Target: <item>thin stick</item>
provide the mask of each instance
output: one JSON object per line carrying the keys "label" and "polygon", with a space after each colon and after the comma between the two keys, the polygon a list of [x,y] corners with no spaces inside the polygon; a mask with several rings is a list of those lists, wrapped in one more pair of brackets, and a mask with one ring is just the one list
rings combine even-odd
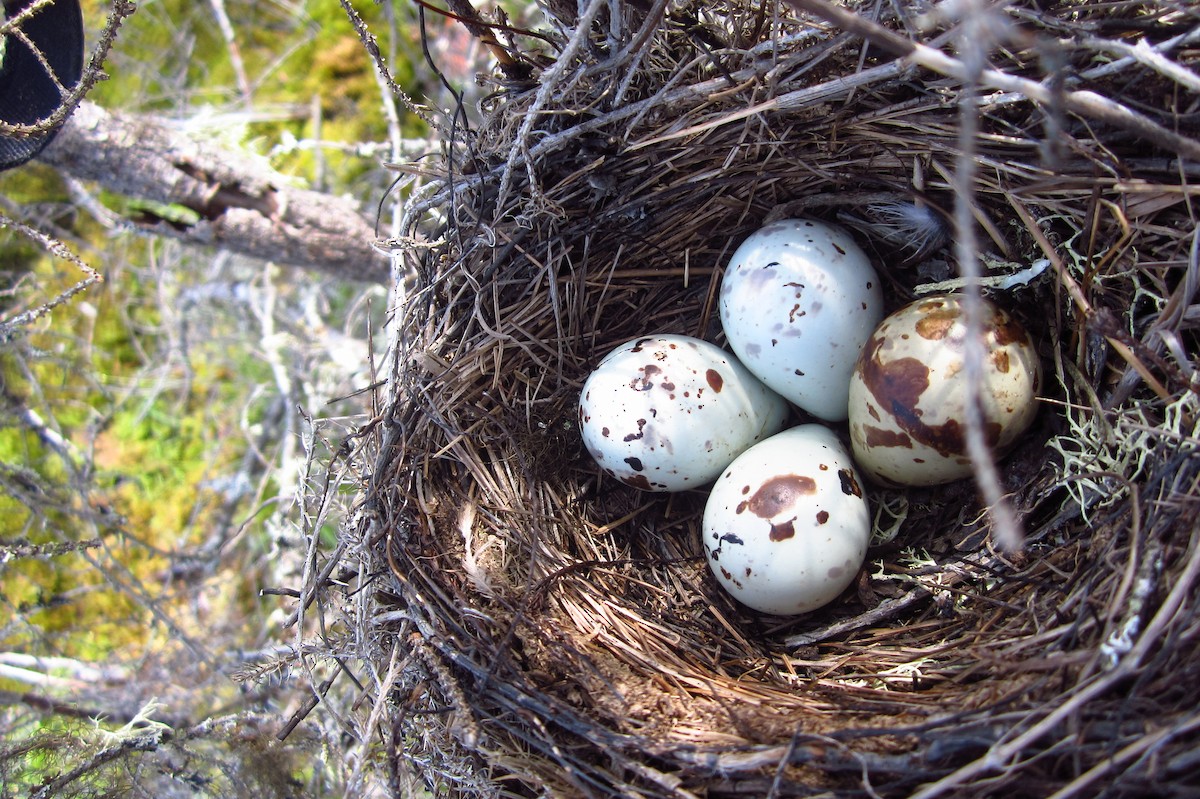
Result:
{"label": "thin stick", "polygon": [[1002,746],[993,747],[988,753],[914,794],[912,799],[933,799],[981,774],[1003,767],[1024,749],[1048,733],[1069,716],[1125,679],[1135,674],[1151,647],[1158,644],[1165,629],[1187,598],[1200,572],[1200,546],[1193,542],[1184,571],[1134,647],[1111,671],[1082,688],[1026,731]]}
{"label": "thin stick", "polygon": [[[1054,93],[1045,85],[987,67],[977,76],[980,85],[1006,92],[1017,92],[1039,105],[1051,107],[1055,99],[1060,99],[1066,110],[1100,121],[1134,134],[1170,151],[1192,158],[1200,158],[1200,141],[1175,133],[1122,105],[1091,91],[1082,90]],[[969,83],[972,71],[964,62],[943,52],[905,38],[881,25],[824,0],[785,0],[794,8],[814,14],[847,31],[859,35],[917,65],[942,75]],[[782,101],[786,95],[776,99]]]}

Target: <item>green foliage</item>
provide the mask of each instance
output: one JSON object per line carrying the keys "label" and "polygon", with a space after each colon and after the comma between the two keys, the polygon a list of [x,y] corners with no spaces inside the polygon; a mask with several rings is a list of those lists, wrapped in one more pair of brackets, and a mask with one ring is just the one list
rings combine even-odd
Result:
{"label": "green foliage", "polygon": [[[0,348],[0,544],[0,650],[71,657],[88,664],[163,657],[160,649],[180,645],[161,617],[175,618],[184,632],[205,641],[236,628],[254,631],[236,646],[261,646],[266,614],[279,604],[261,599],[255,577],[279,547],[259,523],[281,506],[271,493],[289,482],[269,474],[287,441],[276,440],[280,414],[296,410],[263,352],[265,331],[255,313],[275,308],[276,335],[306,346],[308,276],[279,277],[254,264],[216,269],[213,253],[183,251],[175,243],[136,237],[78,207],[78,193],[49,168],[34,163],[0,175],[1,211],[52,234],[103,274],[105,281],[30,324],[17,339]],[[337,2],[263,3],[225,0],[236,42],[226,42],[211,4],[145,0],[122,29],[102,81],[88,99],[115,111],[161,113],[228,146],[256,152],[288,175],[374,203],[390,178],[374,158],[352,154],[353,144],[386,141],[388,133],[381,90],[359,38]],[[298,796],[297,779],[311,785],[326,779],[312,751],[276,743],[273,731],[232,724],[202,738],[171,740],[171,757],[155,761],[134,750],[72,783],[62,795],[98,796],[120,791],[131,774],[163,776],[157,762],[179,770],[168,775],[206,796]],[[90,724],[49,714],[23,716],[0,707],[0,797],[28,795],[48,778],[83,764],[98,751]],[[45,304],[81,279],[75,268],[22,237],[0,229],[0,320]],[[415,71],[403,60],[418,44],[409,22],[387,16],[411,10],[361,2],[359,10],[382,42],[401,53],[393,78],[410,88]],[[183,559],[225,535],[239,540],[232,567],[221,552],[220,572],[184,581],[171,571]],[[332,286],[319,294],[319,320],[336,329],[356,309],[362,288]],[[239,701],[226,680],[180,712],[202,718],[218,703]],[[227,496],[211,486],[252,463],[258,470],[246,495]],[[120,216],[136,213],[142,201],[96,193],[90,198]],[[94,39],[109,3],[85,0],[83,9]],[[260,299],[203,300],[224,281]],[[315,356],[289,354],[297,383],[316,378],[307,371]],[[46,556],[6,557],[18,546],[51,548]],[[402,114],[402,136],[423,135],[422,124]],[[317,138],[335,144],[318,152],[294,142]],[[323,546],[337,545],[332,522],[320,531]],[[79,552],[52,549],[86,540],[100,542]],[[29,685],[0,680],[0,691],[27,691]],[[33,410],[46,428],[39,432],[21,414]],[[66,442],[65,448],[47,444],[46,430]],[[279,294],[270,304],[260,300],[267,287]],[[370,309],[377,325],[385,311],[382,303]],[[152,207],[160,217],[187,210]],[[27,482],[27,495],[2,488]]]}

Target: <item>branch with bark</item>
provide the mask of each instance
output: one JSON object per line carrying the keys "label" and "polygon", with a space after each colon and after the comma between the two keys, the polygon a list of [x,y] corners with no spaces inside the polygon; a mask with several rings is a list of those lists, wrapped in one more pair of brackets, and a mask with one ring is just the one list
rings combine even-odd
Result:
{"label": "branch with bark", "polygon": [[287,179],[247,156],[192,135],[159,118],[110,112],[84,101],[38,159],[75,178],[93,181],[110,191],[144,202],[149,206],[127,220],[139,230],[273,262],[317,270],[345,280],[387,282],[390,272],[386,258],[373,248],[374,229],[351,200],[288,185]]}

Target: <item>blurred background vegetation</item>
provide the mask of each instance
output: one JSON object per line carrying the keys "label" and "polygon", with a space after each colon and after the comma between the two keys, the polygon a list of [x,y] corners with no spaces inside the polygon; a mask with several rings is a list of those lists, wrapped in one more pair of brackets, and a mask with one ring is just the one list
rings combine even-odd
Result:
{"label": "blurred background vegetation", "polygon": [[[0,796],[144,794],[148,795],[279,796],[339,794],[351,788],[350,765],[332,754],[330,731],[302,725],[280,742],[281,727],[301,704],[286,668],[269,665],[306,633],[280,630],[306,557],[308,512],[295,498],[349,431],[369,414],[371,334],[379,358],[387,287],[351,283],[139,234],[121,220],[137,203],[63,176],[36,161],[0,175],[0,214],[59,239],[104,279],[0,341],[0,776]],[[391,104],[345,11],[336,1],[145,0],[123,27],[91,101],[109,109],[160,116],[189,131],[258,156],[300,186],[356,199],[367,216],[385,213],[394,175],[383,167],[391,142],[427,136],[423,122]],[[77,268],[11,227],[0,231],[0,321],[43,307],[84,277]],[[417,99],[438,93],[424,58],[416,5],[360,2],[355,6],[377,38],[396,82]],[[452,24],[437,17],[426,25],[427,46],[456,49]],[[84,0],[90,45],[110,8],[106,2]],[[336,518],[323,519],[329,545]]]}

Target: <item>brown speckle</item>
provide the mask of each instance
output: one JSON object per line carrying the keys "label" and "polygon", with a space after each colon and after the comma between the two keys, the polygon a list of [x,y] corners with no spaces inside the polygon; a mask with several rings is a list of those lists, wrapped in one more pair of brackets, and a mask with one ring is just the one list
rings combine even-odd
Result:
{"label": "brown speckle", "polygon": [[652,379],[656,375],[661,373],[662,371],[659,367],[652,364],[648,364],[640,369],[642,376],[633,379],[630,383],[630,387],[636,391],[647,391],[653,388],[655,384]]}
{"label": "brown speckle", "polygon": [[795,536],[795,529],[794,525],[795,517],[783,522],[771,525],[771,529],[769,535],[770,540],[774,542],[782,541],[791,538]]}
{"label": "brown speckle", "polygon": [[916,358],[900,358],[884,363],[879,351],[884,347],[886,339],[874,334],[865,345],[860,363],[862,380],[867,388],[885,410],[898,404],[909,409],[915,408],[920,397],[929,386],[929,368]]}
{"label": "brown speckle", "polygon": [[634,470],[640,472],[644,470],[644,465],[640,458],[631,456],[625,458],[624,461]]}
{"label": "brown speckle", "polygon": [[776,476],[765,481],[744,504],[750,511],[760,518],[769,519],[779,515],[792,506],[801,495],[810,495],[816,493],[816,483],[811,477],[790,474]]}
{"label": "brown speckle", "polygon": [[841,485],[841,490],[847,495],[851,495],[859,497],[863,496],[861,488],[852,470],[848,469],[839,469],[838,474]]}
{"label": "brown speckle", "polygon": [[899,447],[912,449],[912,441],[910,436],[902,432],[892,431],[864,425],[863,429],[866,434],[866,445],[871,448],[878,447]]}
{"label": "brown speckle", "polygon": [[[930,340],[940,340],[947,337],[960,316],[956,307],[945,308],[941,303],[936,303],[936,309],[931,309],[915,322],[915,330],[921,337]],[[921,306],[923,311],[925,306]]]}
{"label": "brown speckle", "polygon": [[603,437],[610,437],[611,432],[608,427],[602,427],[601,433]]}
{"label": "brown speckle", "polygon": [[825,510],[822,510],[817,513],[816,517],[818,525],[823,525],[827,523],[830,517],[829,513]]}
{"label": "brown speckle", "polygon": [[[867,388],[884,410],[891,413],[897,425],[913,439],[934,449],[945,457],[965,452],[965,429],[961,423],[952,419],[940,425],[929,425],[921,418],[922,414],[917,405],[922,394],[929,387],[929,368],[914,358],[901,358],[884,364],[878,356],[880,338],[874,335],[868,342],[862,362],[862,376]],[[989,444],[994,446],[999,440],[1000,427],[995,421],[985,424],[985,433]]]}
{"label": "brown speckle", "polygon": [[1004,311],[997,309],[992,320],[992,329],[994,334],[995,342],[998,346],[1005,346],[1015,343],[1028,346],[1030,342],[1028,334],[1023,327]]}
{"label": "brown speckle", "polygon": [[706,372],[706,379],[708,384],[712,389],[715,392],[719,393],[723,387],[723,379],[720,373],[714,369],[708,369]]}
{"label": "brown speckle", "polygon": [[[647,419],[637,419],[638,431],[634,433],[627,434],[623,439],[624,442],[629,442],[642,439],[644,435],[644,428],[647,423]],[[640,471],[640,467],[637,467]]]}
{"label": "brown speckle", "polygon": [[1001,373],[1007,373],[1010,368],[1010,357],[1008,351],[1001,349],[992,353],[992,360],[997,370]]}
{"label": "brown speckle", "polygon": [[651,485],[648,479],[643,475],[638,474],[621,478],[624,483],[632,487],[647,491],[651,490]]}

